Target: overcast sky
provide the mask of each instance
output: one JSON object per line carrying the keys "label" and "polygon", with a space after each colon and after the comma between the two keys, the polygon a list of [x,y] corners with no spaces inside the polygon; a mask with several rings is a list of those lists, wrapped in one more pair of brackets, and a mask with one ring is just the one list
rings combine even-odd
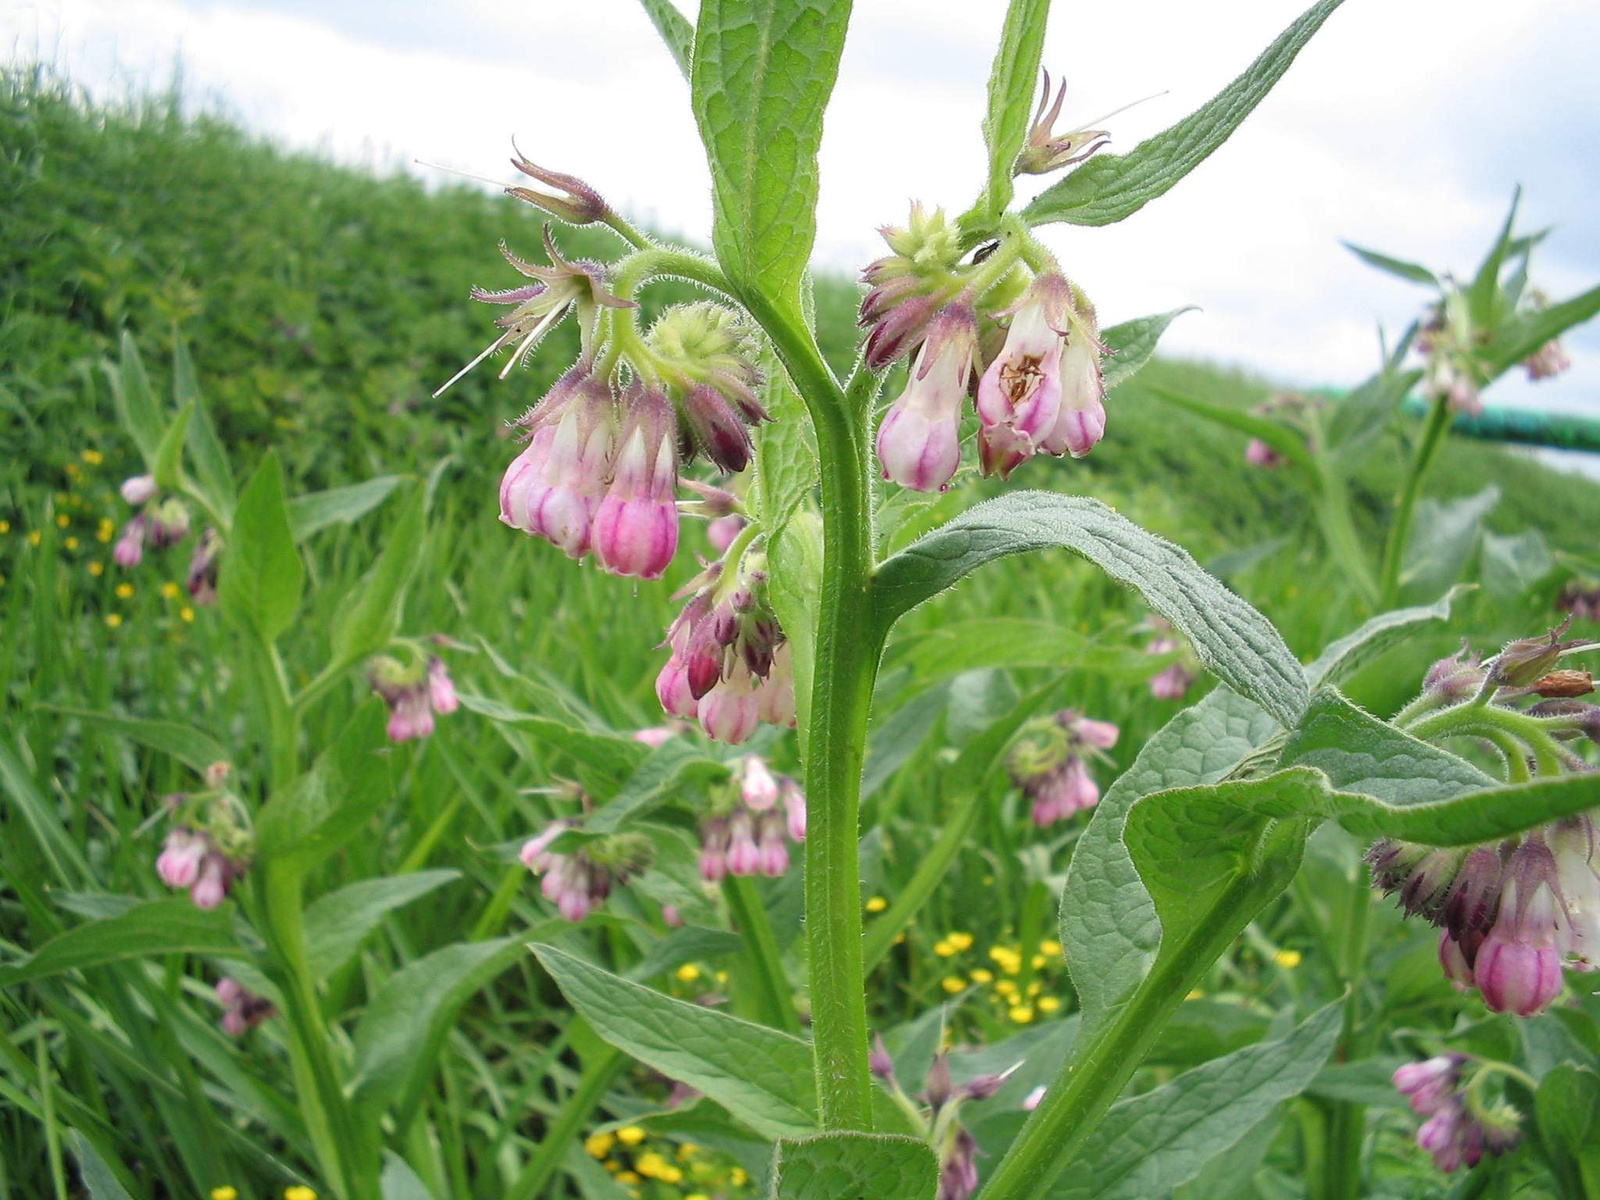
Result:
{"label": "overcast sky", "polygon": [[[1167,350],[1248,366],[1289,383],[1353,383],[1376,364],[1376,323],[1401,330],[1424,293],[1363,266],[1338,245],[1343,238],[1464,274],[1477,263],[1519,181],[1525,188],[1524,227],[1556,226],[1535,262],[1534,281],[1561,298],[1600,277],[1600,5],[1591,0],[1352,0],[1336,12],[1241,131],[1194,174],[1123,224],[1103,229],[1048,228],[1044,235],[1109,323],[1190,303],[1201,306],[1168,331]],[[46,57],[101,95],[167,83],[180,62],[187,93],[283,143],[383,169],[432,173],[410,161],[419,158],[506,180],[511,136],[538,163],[584,176],[617,206],[665,231],[709,237],[709,183],[683,80],[634,0],[388,0],[11,0],[0,13],[0,42],[20,58]],[[910,198],[963,210],[983,178],[982,115],[991,48],[1004,13],[1004,0],[859,0],[824,134],[817,263],[850,271],[880,253],[875,227],[904,220]],[[1069,83],[1064,124],[1076,125],[1151,93],[1166,93],[1108,121],[1114,150],[1125,150],[1189,112],[1234,77],[1298,13],[1303,0],[1129,0],[1092,4],[1057,0],[1043,62]],[[1576,369],[1550,384],[1501,383],[1489,398],[1600,414],[1600,328],[1569,338]],[[486,283],[497,283],[493,247],[485,247]]]}

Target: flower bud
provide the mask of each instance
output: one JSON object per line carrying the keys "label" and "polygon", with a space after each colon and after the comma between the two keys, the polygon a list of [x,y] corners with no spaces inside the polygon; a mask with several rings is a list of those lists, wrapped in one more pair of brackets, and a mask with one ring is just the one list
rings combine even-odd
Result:
{"label": "flower bud", "polygon": [[637,384],[627,400],[630,409],[621,434],[610,487],[595,513],[593,525],[594,550],[602,566],[610,573],[646,579],[660,578],[674,556],[678,540],[678,516],[674,498],[677,464],[672,407],[662,392]]}
{"label": "flower bud", "polygon": [[742,761],[740,773],[741,798],[747,807],[758,812],[764,812],[774,807],[779,795],[779,784],[764,761],[758,755],[746,755]]}
{"label": "flower bud", "polygon": [[759,866],[760,874],[769,878],[779,878],[787,872],[790,860],[785,838],[785,821],[782,815],[774,811],[762,813],[757,822]]}
{"label": "flower bud", "polygon": [[506,187],[506,194],[533,205],[569,224],[581,226],[604,220],[610,215],[609,207],[594,189],[575,176],[549,171],[529,161],[518,151],[512,162],[513,167],[535,180],[559,191],[561,195],[550,195],[525,187]]}
{"label": "flower bud", "polygon": [[743,517],[731,513],[711,521],[706,529],[708,540],[719,555],[726,552],[747,523]]}
{"label": "flower bud", "polygon": [[616,444],[616,404],[608,385],[576,369],[563,377],[523,422],[533,430],[529,444],[507,469],[500,490],[501,522],[550,542],[578,560],[591,550],[591,533]]}
{"label": "flower bud", "polygon": [[170,830],[156,864],[157,872],[164,884],[174,890],[185,890],[193,886],[199,874],[200,866],[209,848],[209,840],[180,826]]}
{"label": "flower bud", "polygon": [[1101,360],[1106,351],[1098,340],[1093,309],[1086,300],[1080,298],[1075,307],[1069,310],[1070,327],[1061,359],[1062,396],[1060,410],[1054,427],[1043,440],[1040,448],[1053,455],[1070,454],[1074,459],[1086,456],[1103,437],[1106,424],[1104,404],[1105,390]]}
{"label": "flower bud", "polygon": [[229,866],[226,857],[215,851],[210,851],[202,860],[198,874],[190,891],[191,901],[201,910],[212,910],[219,906],[226,895],[229,883]]}
{"label": "flower bud", "polygon": [[1474,967],[1474,979],[1489,1009],[1528,1017],[1544,1010],[1559,994],[1563,984],[1559,940],[1565,932],[1566,920],[1559,896],[1557,867],[1549,849],[1535,834],[1519,845],[1508,864],[1499,916],[1478,951]]}
{"label": "flower bud", "polygon": [[148,474],[131,477],[124,480],[120,486],[120,493],[125,502],[136,508],[142,506],[154,498],[158,489],[154,477]]}
{"label": "flower bud", "polygon": [[119,567],[130,568],[138,565],[142,560],[148,525],[147,519],[141,515],[125,524],[115,545],[112,554],[113,560]]}
{"label": "flower bud", "polygon": [[1490,665],[1489,678],[1498,687],[1524,688],[1534,684],[1555,668],[1563,652],[1571,647],[1558,641],[1570,626],[1571,617],[1544,636],[1513,641],[1506,646]]}
{"label": "flower bud", "polygon": [[781,794],[785,810],[786,826],[789,837],[797,843],[805,841],[807,826],[807,805],[805,793],[796,781],[785,778],[781,787]]}
{"label": "flower bud", "polygon": [[1571,698],[1591,694],[1594,690],[1593,678],[1590,672],[1576,669],[1560,669],[1552,671],[1530,686],[1531,691],[1543,697],[1552,698]]}
{"label": "flower bud", "polygon": [[1556,376],[1570,369],[1572,364],[1559,339],[1551,339],[1522,362],[1529,380],[1536,382]]}
{"label": "flower bud", "polygon": [[953,477],[960,462],[959,425],[976,345],[976,322],[970,306],[959,301],[941,311],[917,356],[905,390],[881,422],[876,446],[885,478],[917,491],[943,491]]}
{"label": "flower bud", "polygon": [[738,877],[755,876],[761,868],[762,856],[754,836],[754,825],[749,812],[737,811],[728,819],[729,841],[727,856],[727,867],[729,874]]}
{"label": "flower bud", "polygon": [[173,545],[187,537],[191,526],[191,519],[187,506],[176,497],[170,497],[153,508],[148,515],[148,534],[151,544],[157,548]]}
{"label": "flower bud", "polygon": [[699,866],[701,877],[708,884],[718,884],[728,873],[727,855],[730,843],[728,823],[725,818],[713,817],[702,825],[700,833],[701,843]]}
{"label": "flower bud", "polygon": [[1181,662],[1175,662],[1153,676],[1148,681],[1149,689],[1153,697],[1159,700],[1178,700],[1184,697],[1194,682],[1194,674]]}
{"label": "flower bud", "polygon": [[869,1053],[869,1069],[873,1076],[893,1086],[895,1079],[893,1060],[886,1049],[881,1033],[875,1033],[872,1047]]}
{"label": "flower bud", "polygon": [[456,712],[459,706],[459,699],[445,663],[436,656],[429,659],[426,677],[430,703],[433,711],[441,715],[446,715]]}
{"label": "flower bud", "polygon": [[1397,1069],[1392,1076],[1393,1085],[1408,1101],[1414,1112],[1420,1116],[1429,1116],[1439,1111],[1454,1094],[1460,1078],[1460,1069],[1467,1059],[1459,1055],[1441,1055],[1419,1063],[1408,1063]]}
{"label": "flower bud", "polygon": [[722,680],[700,699],[697,706],[698,718],[705,733],[714,740],[730,745],[742,744],[752,736],[759,721],[759,701],[756,693],[758,682],[741,663],[736,663],[728,677]]}
{"label": "flower bud", "polygon": [[1476,694],[1483,683],[1486,673],[1465,644],[1462,649],[1452,656],[1436,661],[1427,671],[1424,682],[1424,692],[1449,704],[1460,702]]}
{"label": "flower bud", "polygon": [[1278,452],[1265,442],[1258,438],[1251,438],[1246,448],[1245,459],[1251,465],[1265,469],[1275,469],[1284,465],[1287,460]]}

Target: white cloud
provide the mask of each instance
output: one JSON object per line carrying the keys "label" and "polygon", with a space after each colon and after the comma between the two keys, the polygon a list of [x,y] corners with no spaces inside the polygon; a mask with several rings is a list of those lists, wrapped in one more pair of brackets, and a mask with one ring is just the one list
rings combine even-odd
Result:
{"label": "white cloud", "polygon": [[[1398,331],[1414,312],[1422,293],[1365,268],[1337,244],[1343,238],[1464,271],[1478,260],[1518,179],[1527,186],[1530,219],[1567,221],[1545,246],[1539,275],[1561,295],[1600,276],[1600,217],[1578,200],[1600,186],[1600,161],[1573,151],[1600,143],[1600,91],[1586,46],[1600,45],[1600,9],[1589,0],[1420,0],[1404,4],[1350,4],[1334,14],[1271,96],[1211,162],[1124,224],[1094,231],[1055,226],[1045,236],[1111,321],[1192,303],[1202,307],[1172,327],[1170,349],[1246,365],[1292,382],[1354,382],[1374,364],[1376,321]],[[401,0],[383,7],[342,0],[46,0],[0,13],[0,31],[25,58],[39,52],[100,93],[165,83],[178,60],[192,96],[220,99],[249,126],[292,146],[319,148],[343,160],[411,170],[416,157],[499,178],[512,134],[535,160],[586,177],[615,203],[668,231],[709,236],[710,192],[683,81],[632,0],[577,5]],[[959,209],[971,201],[984,168],[980,128],[990,45],[1005,9],[1001,0],[860,0],[823,141],[817,261],[847,271],[878,254],[875,226],[902,219],[911,196]],[[1111,120],[1115,149],[1125,150],[1205,102],[1296,15],[1303,0],[1234,0],[1223,9],[1175,0],[1124,0],[1114,5],[1058,5],[1044,61],[1069,79],[1067,118],[1085,120],[1153,91],[1167,93]],[[1574,339],[1578,370],[1536,390],[1506,384],[1495,396],[1592,411],[1600,372],[1600,332]]]}

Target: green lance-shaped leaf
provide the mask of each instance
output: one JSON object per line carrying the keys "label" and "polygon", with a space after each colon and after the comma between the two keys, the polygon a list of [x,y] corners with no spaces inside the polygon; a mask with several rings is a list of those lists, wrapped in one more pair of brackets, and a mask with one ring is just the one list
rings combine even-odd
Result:
{"label": "green lance-shaped leaf", "polygon": [[1338,684],[1396,645],[1408,639],[1421,629],[1448,621],[1455,602],[1473,590],[1473,585],[1457,585],[1432,604],[1393,610],[1370,619],[1353,632],[1330,643],[1306,669],[1308,682],[1313,686]]}
{"label": "green lance-shaped leaf", "polygon": [[269,452],[242,493],[227,548],[222,560],[218,587],[219,605],[225,615],[270,644],[293,622],[303,594],[305,573],[295,543],[285,498],[282,471],[275,453]]}
{"label": "green lance-shaped leaf", "polygon": [[217,433],[200,391],[192,360],[182,341],[178,341],[174,348],[173,381],[174,400],[180,409],[193,405],[193,412],[189,425],[187,441],[188,453],[194,468],[195,481],[225,528],[231,525],[237,500],[237,489],[230,461]]}
{"label": "green lance-shaped leaf", "polygon": [[130,1195],[118,1178],[117,1173],[91,1140],[78,1130],[69,1128],[65,1141],[79,1168],[80,1179],[90,1200],[131,1200]]}
{"label": "green lance-shaped leaf", "polygon": [[1214,1157],[1227,1151],[1285,1101],[1305,1091],[1335,1049],[1341,1022],[1341,1004],[1328,1004],[1284,1037],[1254,1044],[1183,1073],[1159,1088],[1113,1105],[1075,1165],[1049,1195],[1055,1200],[1139,1200],[1160,1195],[1194,1177]]}
{"label": "green lance-shaped leaf", "polygon": [[684,78],[690,81],[694,46],[694,28],[670,0],[640,0],[641,5],[667,47]]}
{"label": "green lance-shaped leaf", "polygon": [[450,869],[437,869],[359,881],[321,897],[305,909],[306,937],[310,970],[315,979],[325,979],[352,957],[365,939],[388,913],[413,901],[459,877],[460,872]]}
{"label": "green lance-shaped leaf", "polygon": [[335,743],[321,754],[312,767],[271,798],[256,819],[256,846],[258,857],[290,863],[301,872],[307,872],[364,829],[377,810],[391,795],[388,770],[379,753],[386,747],[384,706],[372,697],[350,718]]}
{"label": "green lance-shaped leaf", "polygon": [[371,569],[356,586],[354,598],[339,612],[332,634],[334,667],[346,666],[384,648],[398,629],[405,595],[420,561],[419,548],[425,532],[422,498],[420,492],[412,496],[395,525],[387,534],[383,551]]}
{"label": "green lance-shaped leaf", "polygon": [[1278,81],[1300,51],[1342,0],[1320,0],[1273,42],[1247,70],[1202,107],[1173,126],[1143,142],[1126,155],[1098,155],[1041,194],[1023,210],[1022,217],[1034,225],[1059,221],[1082,225],[1103,225],[1123,220],[1156,197],[1163,194],[1218,148],[1235,130]]}
{"label": "green lance-shaped leaf", "polygon": [[1148,602],[1192,642],[1203,663],[1234,689],[1249,696],[1286,724],[1293,724],[1307,704],[1308,694],[1301,667],[1268,619],[1198,566],[1185,551],[1145,531],[1096,500],[1037,492],[1018,492],[976,506],[884,562],[875,581],[880,619],[889,624],[918,604],[944,590],[981,565],[1007,555],[1056,547],[1066,548],[1092,561],[1118,582],[1137,588]]}
{"label": "green lance-shaped leaf", "polygon": [[849,0],[702,0],[695,37],[691,77],[693,107],[707,153],[713,184],[714,214],[713,243],[723,269],[745,300],[759,310],[767,302],[797,317],[802,280],[814,240],[818,179],[817,156],[824,112],[836,78],[851,7]]}
{"label": "green lance-shaped leaf", "polygon": [[1496,238],[1467,291],[1468,308],[1474,324],[1480,329],[1493,329],[1502,306],[1500,278],[1512,242],[1515,220],[1520,201],[1521,189],[1518,185],[1514,190],[1508,213]]}
{"label": "green lance-shaped leaf", "polygon": [[874,1200],[929,1200],[937,1191],[939,1163],[925,1141],[900,1134],[830,1133],[803,1139],[781,1139],[774,1149],[770,1175],[770,1200],[853,1200],[858,1197]]}
{"label": "green lance-shaped leaf", "polygon": [[988,110],[982,127],[989,156],[989,176],[986,198],[990,217],[998,217],[1011,202],[1014,165],[1027,137],[1040,71],[1042,50],[1051,0],[1011,0],[993,61],[988,88]]}
{"label": "green lance-shaped leaf", "polygon": [[572,1006],[608,1043],[652,1067],[703,1092],[766,1138],[803,1137],[816,1132],[814,1067],[811,1048],[798,1038],[713,1010],[674,999],[614,975],[546,944],[532,948]]}
{"label": "green lance-shaped leaf", "polygon": [[113,962],[161,954],[201,954],[214,957],[241,957],[244,952],[234,935],[232,914],[223,910],[201,911],[186,896],[139,903],[120,914],[74,927],[45,942],[34,955],[20,963],[0,966],[0,986],[8,986]]}
{"label": "green lance-shaped leaf", "polygon": [[464,1002],[517,961],[523,953],[521,944],[512,938],[451,944],[415,960],[389,978],[369,1003],[355,1032],[355,1068],[352,1090],[357,1103],[375,1118],[391,1101],[418,1091],[431,1074],[435,1059]]}
{"label": "green lance-shaped leaf", "polygon": [[289,501],[290,521],[294,538],[298,542],[333,524],[350,524],[381,504],[407,477],[400,475],[384,475],[365,480],[357,484],[299,495]]}
{"label": "green lance-shaped leaf", "polygon": [[1547,342],[1559,336],[1568,329],[1587,322],[1600,312],[1600,285],[1581,294],[1526,314],[1511,317],[1494,332],[1493,339],[1481,356],[1492,375],[1498,375],[1530,356]]}
{"label": "green lance-shaped leaf", "polygon": [[1228,405],[1203,400],[1159,387],[1152,387],[1151,392],[1163,400],[1207,420],[1258,439],[1288,460],[1309,469],[1315,465],[1304,434],[1270,417]]}
{"label": "green lance-shaped leaf", "polygon": [[222,744],[204,732],[173,722],[128,717],[116,714],[64,706],[47,706],[52,711],[81,720],[127,737],[136,743],[167,754],[199,772],[204,772],[209,765],[229,759],[229,753]]}
{"label": "green lance-shaped leaf", "polygon": [[1101,331],[1101,340],[1110,353],[1104,364],[1104,386],[1108,391],[1129,378],[1147,363],[1153,355],[1159,339],[1175,318],[1197,307],[1190,305],[1164,313],[1147,316],[1109,327]]}
{"label": "green lance-shaped leaf", "polygon": [[490,719],[528,732],[541,743],[570,755],[579,765],[580,782],[595,792],[608,793],[622,787],[651,754],[650,749],[630,737],[612,732],[580,727],[572,713],[560,718],[518,711],[498,701],[469,693],[459,693],[462,708]]}
{"label": "green lance-shaped leaf", "polygon": [[1423,265],[1399,259],[1343,241],[1344,246],[1367,264],[1387,273],[1412,282],[1436,288],[1440,287],[1440,281],[1435,273]]}
{"label": "green lance-shaped leaf", "polygon": [[120,344],[120,360],[114,369],[108,364],[106,370],[112,388],[114,403],[119,420],[139,450],[147,470],[153,474],[166,425],[166,420],[152,390],[132,334],[124,330]]}
{"label": "green lance-shaped leaf", "polygon": [[158,486],[167,491],[180,491],[184,486],[185,481],[182,469],[183,456],[189,428],[194,414],[194,405],[192,401],[180,408],[172,422],[168,425],[158,446],[153,475]]}

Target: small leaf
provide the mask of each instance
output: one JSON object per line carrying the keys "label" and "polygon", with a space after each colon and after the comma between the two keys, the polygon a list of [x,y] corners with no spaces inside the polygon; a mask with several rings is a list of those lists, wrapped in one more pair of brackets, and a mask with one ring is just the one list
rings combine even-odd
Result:
{"label": "small leaf", "polygon": [[222,560],[218,590],[221,611],[270,645],[293,621],[298,610],[304,586],[304,568],[295,545],[284,495],[282,472],[275,453],[269,452],[243,492]]}
{"label": "small leaf", "polygon": [[1137,588],[1149,603],[1191,641],[1203,663],[1234,689],[1251,697],[1286,724],[1292,724],[1306,706],[1308,695],[1301,667],[1267,619],[1197,565],[1187,553],[1141,529],[1096,500],[1038,492],[1013,492],[970,509],[880,565],[876,582],[879,619],[888,624],[983,564],[1004,556],[1060,546],[1089,559],[1117,581]]}
{"label": "small leaf", "polygon": [[386,1150],[384,1166],[380,1178],[380,1189],[382,1200],[434,1200],[431,1193],[412,1167],[398,1155]]}
{"label": "small leaf", "polygon": [[1575,1159],[1587,1149],[1593,1148],[1600,1136],[1600,1075],[1592,1068],[1573,1063],[1563,1063],[1550,1070],[1540,1081],[1536,1095],[1536,1112],[1540,1141],[1548,1150],[1565,1159]]}
{"label": "small leaf", "polygon": [[332,633],[333,660],[336,667],[352,664],[384,648],[397,632],[406,591],[418,567],[420,546],[425,533],[421,494],[414,494],[393,528],[388,532],[382,553],[369,572],[355,586],[353,599],[338,612]]}
{"label": "small leaf", "polygon": [[388,913],[413,901],[460,876],[457,870],[440,869],[415,872],[360,881],[323,896],[306,908],[304,917],[310,970],[314,979],[325,979],[345,963]]}
{"label": "small leaf", "polygon": [[1387,428],[1396,411],[1422,377],[1421,370],[1385,370],[1374,375],[1336,402],[1325,420],[1327,443],[1347,468],[1359,462]]}
{"label": "small leaf", "polygon": [[802,281],[814,241],[818,180],[817,157],[824,111],[835,81],[851,7],[849,0],[702,0],[694,43],[691,82],[693,106],[711,170],[714,207],[713,243],[721,266],[746,302],[759,310],[764,301],[798,317]]}
{"label": "small leaf", "polygon": [[392,1100],[424,1083],[431,1075],[440,1048],[464,1002],[516,962],[524,951],[516,939],[505,939],[451,944],[417,959],[390,977],[368,1004],[355,1033],[355,1072],[351,1087],[357,1103],[370,1113],[380,1113]]}
{"label": "small leaf", "polygon": [[1473,323],[1480,329],[1492,329],[1497,323],[1497,302],[1500,296],[1500,277],[1512,239],[1513,230],[1520,199],[1521,187],[1517,186],[1514,191],[1509,210],[1500,232],[1467,291],[1467,300]]}
{"label": "small leaf", "polygon": [[1573,327],[1587,322],[1600,312],[1600,285],[1576,296],[1525,315],[1515,315],[1495,330],[1491,341],[1480,357],[1492,376],[1497,376],[1532,355],[1546,343]]}
{"label": "small leaf", "polygon": [[196,954],[217,957],[241,957],[244,953],[234,936],[232,915],[226,910],[200,910],[186,896],[140,903],[121,914],[74,927],[45,942],[29,959],[0,967],[0,986],[8,986],[127,959],[166,954]]}
{"label": "small leaf", "polygon": [[68,1129],[65,1141],[78,1165],[81,1181],[90,1200],[132,1200],[123,1186],[107,1161],[86,1136],[76,1129]]}
{"label": "small leaf", "polygon": [[184,484],[182,461],[189,428],[194,412],[194,404],[190,402],[182,407],[164,433],[158,448],[153,475],[158,486],[167,491],[180,491]]}
{"label": "small leaf", "polygon": [[691,79],[691,70],[694,42],[694,28],[670,0],[640,0],[642,7],[666,45],[685,80]]}
{"label": "small leaf", "polygon": [[988,111],[982,128],[989,157],[989,178],[986,196],[990,216],[997,217],[1009,206],[1013,192],[1013,170],[1028,134],[1036,89],[1039,85],[1042,50],[1051,0],[1011,0],[993,61],[988,87]]}
{"label": "small leaf", "polygon": [[231,465],[200,392],[192,360],[183,342],[178,339],[174,349],[174,399],[179,407],[194,405],[187,441],[190,458],[194,465],[196,481],[216,512],[225,529],[231,526],[237,501],[237,490]]}
{"label": "small leaf", "polygon": [[931,1200],[938,1188],[939,1163],[925,1141],[908,1136],[841,1132],[800,1139],[780,1139],[773,1151],[770,1200]]}
{"label": "small leaf", "polygon": [[304,874],[364,829],[377,810],[392,795],[386,763],[379,754],[386,747],[384,705],[374,697],[362,705],[346,724],[335,743],[321,754],[311,768],[271,798],[261,811],[256,822],[257,852],[260,857],[292,864]]}
{"label": "small leaf", "polygon": [[289,501],[290,521],[295,542],[300,542],[329,525],[352,523],[383,502],[407,477],[400,475],[386,475],[372,478],[353,485],[300,495]]}
{"label": "small leaf", "polygon": [[124,330],[120,343],[120,361],[115,370],[106,367],[119,420],[134,442],[144,461],[147,471],[153,474],[158,457],[166,422],[152,391],[132,334]]}
{"label": "small leaf", "polygon": [[1139,144],[1127,155],[1099,154],[1041,194],[1022,211],[1023,218],[1034,225],[1057,221],[1086,225],[1104,225],[1124,219],[1185,177],[1229,137],[1282,76],[1305,45],[1342,0],[1320,0],[1288,28],[1245,71],[1205,105],[1175,125]]}
{"label": "small leaf", "polygon": [[584,833],[603,834],[614,832],[631,820],[643,816],[687,781],[693,779],[704,781],[727,779],[728,766],[709,756],[695,741],[674,737],[645,757],[613,798],[589,814],[582,824]]}
{"label": "small leaf", "polygon": [[1478,493],[1442,503],[1428,496],[1418,502],[1411,536],[1405,551],[1401,580],[1409,587],[1432,590],[1447,586],[1460,577],[1479,546],[1485,518],[1498,503],[1501,493],[1496,485],[1491,484]]}
{"label": "small leaf", "polygon": [[1242,432],[1263,442],[1287,459],[1303,467],[1314,468],[1314,462],[1304,434],[1270,417],[1228,405],[1206,401],[1159,387],[1152,387],[1150,392],[1162,399],[1211,422]]}
{"label": "small leaf", "polygon": [[1346,242],[1341,242],[1345,247],[1368,264],[1380,270],[1408,281],[1436,288],[1440,287],[1440,281],[1433,271],[1422,265],[1402,260]]}
{"label": "small leaf", "polygon": [[1284,1102],[1306,1090],[1333,1052],[1340,1030],[1341,1004],[1326,1005],[1285,1037],[1252,1045],[1187,1071],[1157,1089],[1113,1105],[1071,1170],[1050,1194],[1053,1200],[1139,1200],[1162,1195],[1195,1176],[1213,1157],[1228,1150]]}
{"label": "small leaf", "polygon": [[1187,312],[1197,310],[1197,306],[1190,305],[1164,313],[1147,316],[1109,327],[1101,332],[1101,340],[1111,354],[1104,365],[1104,386],[1108,391],[1129,378],[1147,363],[1154,354],[1159,339],[1174,319]]}
{"label": "small leaf", "polygon": [[1351,676],[1392,647],[1409,638],[1418,630],[1427,626],[1448,621],[1454,603],[1473,589],[1470,585],[1457,585],[1433,604],[1395,610],[1375,616],[1351,633],[1330,643],[1306,670],[1308,682],[1314,687],[1325,684],[1334,685]]}
{"label": "small leaf", "polygon": [[755,433],[756,487],[759,517],[769,541],[779,535],[793,514],[811,493],[818,481],[819,469],[810,419],[802,400],[795,392],[775,354],[769,349],[763,356],[763,368],[766,381],[761,396],[764,408],[773,419],[759,426]]}
{"label": "small leaf", "polygon": [[126,737],[139,744],[169,755],[202,774],[213,763],[229,760],[229,752],[222,744],[203,732],[174,722],[135,718],[65,706],[43,706],[61,714],[99,726]]}
{"label": "small leaf", "polygon": [[610,1044],[672,1078],[694,1087],[725,1107],[753,1130],[769,1138],[801,1137],[815,1132],[815,1089],[811,1048],[800,1039],[702,1006],[672,999],[638,984],[629,982],[546,944],[531,947],[573,1007]]}

